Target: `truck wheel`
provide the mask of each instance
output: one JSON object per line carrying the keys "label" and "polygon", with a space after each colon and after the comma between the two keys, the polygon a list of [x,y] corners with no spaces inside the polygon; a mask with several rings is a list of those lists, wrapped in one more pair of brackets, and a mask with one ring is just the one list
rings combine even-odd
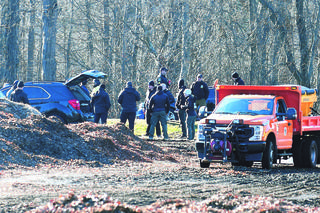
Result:
{"label": "truck wheel", "polygon": [[254,162],[252,161],[245,161],[244,164],[245,167],[251,168],[252,167]]}
{"label": "truck wheel", "polygon": [[318,157],[318,153],[317,142],[313,139],[309,139],[306,143],[304,147],[303,148],[303,158],[305,163],[305,167],[310,168],[315,168],[317,164]]}
{"label": "truck wheel", "polygon": [[200,167],[203,168],[209,168],[210,164],[210,162],[206,160],[204,161],[205,160],[200,160]]}
{"label": "truck wheel", "polygon": [[294,167],[300,168],[303,167],[302,154],[302,146],[303,142],[300,140],[298,140],[293,142],[293,157]]}
{"label": "truck wheel", "polygon": [[271,169],[273,164],[274,156],[274,145],[272,141],[268,139],[266,147],[263,153],[262,162],[262,168],[265,169]]}

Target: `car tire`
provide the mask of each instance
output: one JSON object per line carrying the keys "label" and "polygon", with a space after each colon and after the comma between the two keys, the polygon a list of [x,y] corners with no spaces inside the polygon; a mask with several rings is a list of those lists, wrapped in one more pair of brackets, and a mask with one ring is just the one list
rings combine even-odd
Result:
{"label": "car tire", "polygon": [[60,113],[56,112],[53,112],[46,114],[46,117],[50,118],[48,117],[54,117],[60,120],[63,124],[67,124],[67,122],[63,115]]}

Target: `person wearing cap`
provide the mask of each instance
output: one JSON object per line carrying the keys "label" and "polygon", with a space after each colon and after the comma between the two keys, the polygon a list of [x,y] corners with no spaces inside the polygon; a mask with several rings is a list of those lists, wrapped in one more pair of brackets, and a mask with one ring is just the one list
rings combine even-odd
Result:
{"label": "person wearing cap", "polygon": [[[150,80],[148,84],[148,89],[146,93],[146,98],[144,104],[145,112],[146,124],[147,122],[146,135],[144,136],[149,136],[149,133],[151,125],[151,110],[149,109],[149,105],[151,97],[156,93],[157,89],[155,86],[154,81]],[[156,132],[157,136],[161,137],[161,132],[160,125],[159,122],[156,126]]]}
{"label": "person wearing cap", "polygon": [[234,80],[234,85],[245,85],[244,81],[242,80],[237,72],[235,72],[232,74],[233,82]]}
{"label": "person wearing cap", "polygon": [[151,110],[151,125],[149,133],[149,139],[153,141],[154,130],[158,121],[160,121],[162,128],[164,137],[164,141],[169,139],[167,131],[167,114],[169,111],[170,104],[169,103],[169,99],[167,95],[162,91],[162,86],[158,86],[157,88],[157,92],[151,97],[149,105],[149,110]]}
{"label": "person wearing cap", "polygon": [[195,123],[197,115],[195,109],[194,110],[195,101],[195,97],[191,94],[191,90],[190,89],[186,89],[184,92],[184,94],[186,98],[186,105],[182,107],[186,109],[187,117],[187,122],[188,136],[188,140],[194,140],[195,134]]}
{"label": "person wearing cap", "polygon": [[100,79],[94,79],[93,82],[93,88],[90,95],[92,97],[97,91],[98,93],[101,83],[99,80]]}
{"label": "person wearing cap", "polygon": [[91,106],[93,107],[94,115],[94,122],[98,124],[101,118],[101,123],[104,124],[107,122],[108,112],[110,108],[111,105],[109,96],[107,92],[105,90],[105,84],[102,84],[99,88],[99,90],[95,92],[92,96],[91,101]]}
{"label": "person wearing cap", "polygon": [[10,101],[11,99],[11,95],[13,91],[17,88],[17,84],[20,82],[17,80],[16,79],[13,83],[13,84],[9,90],[7,91],[6,96]]}
{"label": "person wearing cap", "polygon": [[179,81],[178,88],[179,86],[179,91],[177,96],[177,100],[175,105],[178,110],[178,113],[181,127],[182,131],[182,135],[181,138],[185,138],[187,137],[186,124],[186,109],[182,107],[186,104],[186,98],[184,94],[186,87],[184,84],[184,79],[180,79]]}
{"label": "person wearing cap", "polygon": [[80,85],[81,89],[89,96],[90,96],[90,93],[86,86],[87,82],[87,80],[83,80]]}
{"label": "person wearing cap", "polygon": [[157,84],[160,85],[163,83],[167,85],[166,86],[168,89],[170,85],[170,81],[167,79],[166,74],[168,70],[164,67],[163,66],[160,70],[160,73],[158,77],[157,78]]}
{"label": "person wearing cap", "polygon": [[118,97],[118,102],[122,107],[122,109],[120,117],[120,122],[124,123],[124,125],[128,119],[129,125],[129,129],[132,131],[134,131],[134,123],[137,109],[136,104],[137,101],[140,101],[140,95],[138,91],[132,86],[132,82],[128,81],[125,89],[121,91]]}
{"label": "person wearing cap", "polygon": [[209,89],[207,85],[203,80],[203,78],[202,74],[198,74],[197,76],[197,80],[192,84],[191,88],[191,92],[194,96],[196,100],[196,110],[198,111],[201,106],[206,106],[206,101],[209,95]]}
{"label": "person wearing cap", "polygon": [[16,102],[20,102],[25,104],[29,104],[28,96],[27,95],[23,90],[24,86],[24,82],[23,81],[19,81],[18,85],[17,83],[17,88],[11,93],[10,100]]}

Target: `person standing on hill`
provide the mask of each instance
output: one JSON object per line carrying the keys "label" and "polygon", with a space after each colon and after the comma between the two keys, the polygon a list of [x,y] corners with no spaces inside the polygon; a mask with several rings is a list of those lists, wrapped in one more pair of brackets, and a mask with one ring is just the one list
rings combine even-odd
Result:
{"label": "person standing on hill", "polygon": [[129,129],[132,131],[134,131],[134,123],[137,109],[136,104],[137,101],[140,101],[140,95],[132,85],[132,82],[128,81],[127,84],[126,88],[122,91],[120,93],[118,98],[118,102],[122,107],[122,111],[120,117],[120,122],[124,123],[124,125],[128,119],[129,125]]}
{"label": "person standing on hill", "polygon": [[198,74],[197,79],[197,81],[192,84],[191,88],[191,92],[194,97],[195,97],[196,101],[196,107],[197,113],[201,106],[206,106],[206,100],[208,99],[209,93],[209,89],[207,85],[203,80],[203,78],[202,74]]}
{"label": "person standing on hill", "polygon": [[175,105],[178,110],[178,113],[181,127],[182,131],[182,135],[181,138],[186,138],[187,134],[186,127],[186,109],[182,107],[186,104],[186,98],[184,94],[186,87],[184,84],[184,80],[182,79],[180,79],[179,82],[179,92],[177,98],[176,104]]}
{"label": "person standing on hill", "polygon": [[18,85],[17,83],[17,88],[11,93],[10,98],[11,101],[24,103],[25,104],[29,104],[28,96],[27,95],[23,90],[24,86],[24,82],[23,81],[19,81]]}
{"label": "person standing on hill", "polygon": [[244,81],[242,80],[237,72],[235,72],[232,74],[233,82],[234,80],[234,85],[245,85]]}
{"label": "person standing on hill", "polygon": [[164,140],[168,140],[169,139],[167,131],[167,114],[169,111],[170,104],[169,103],[169,99],[167,95],[162,91],[162,86],[157,86],[158,91],[151,97],[149,105],[149,110],[151,110],[151,125],[149,133],[149,139],[153,141],[154,130],[157,123],[159,120],[161,123],[164,136]]}
{"label": "person standing on hill", "polygon": [[167,79],[166,74],[168,70],[166,68],[162,67],[160,70],[160,73],[158,77],[157,78],[157,84],[160,85],[163,83],[165,84],[168,89],[170,85],[170,81]]}
{"label": "person standing on hill", "polygon": [[94,116],[94,121],[95,123],[99,123],[100,118],[101,119],[101,123],[104,124],[107,122],[108,112],[111,105],[109,96],[107,92],[105,90],[105,84],[102,84],[99,88],[99,90],[94,93],[91,99],[91,105],[93,106]]}

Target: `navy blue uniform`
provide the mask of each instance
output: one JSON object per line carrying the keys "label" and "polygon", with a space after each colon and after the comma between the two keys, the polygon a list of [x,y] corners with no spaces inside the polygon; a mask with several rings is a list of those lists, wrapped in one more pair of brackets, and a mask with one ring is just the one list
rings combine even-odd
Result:
{"label": "navy blue uniform", "polygon": [[239,77],[235,79],[234,84],[235,85],[245,85],[244,81]]}
{"label": "navy blue uniform", "polygon": [[[145,107],[145,112],[147,127],[146,132],[146,136],[149,136],[149,133],[151,125],[151,110],[149,109],[149,105],[151,97],[157,92],[156,86],[155,88],[154,86],[152,90],[148,89],[147,94],[146,92]],[[160,136],[161,134],[160,124],[159,124],[157,125],[156,126],[156,132],[157,136]]]}
{"label": "navy blue uniform", "polygon": [[20,102],[25,104],[29,104],[29,101],[26,93],[21,89],[18,88],[16,89],[12,92],[10,96],[10,100],[14,101],[15,102]]}
{"label": "navy blue uniform", "polygon": [[104,90],[104,86],[101,86],[98,91],[94,93],[92,98],[91,101],[91,105],[93,106],[94,114],[94,121],[95,123],[99,123],[100,118],[101,119],[101,123],[105,124],[107,120],[108,114],[109,109],[111,105],[110,100],[108,93]]}
{"label": "navy blue uniform", "polygon": [[136,101],[140,101],[140,95],[136,90],[136,89],[131,86],[129,86],[123,90],[120,94],[118,98],[118,103],[121,104],[122,108],[122,111],[120,117],[120,122],[125,123],[126,123],[127,119],[129,122],[129,129],[132,130],[134,129],[134,123],[136,115],[137,108],[136,105]]}
{"label": "navy blue uniform", "polygon": [[[167,95],[162,91],[162,87],[160,86],[159,85],[158,89],[159,91],[154,94],[151,98],[149,106],[149,110],[150,109],[152,114],[151,119],[151,125],[149,133],[149,139],[153,139],[154,129],[156,125],[159,120],[161,123],[165,141],[167,138],[168,140],[167,125],[167,114],[169,111],[170,104],[169,103],[169,99]],[[160,91],[159,89],[160,87],[161,89]]]}
{"label": "navy blue uniform", "polygon": [[[184,85],[184,81],[182,84],[182,80],[180,80],[179,85],[179,92],[177,98],[176,105],[175,103],[176,108],[180,111],[178,111],[180,123],[182,130],[182,137],[186,137],[187,136],[186,125],[186,112],[183,106],[186,105],[186,98],[184,94],[184,92],[186,88]],[[180,85],[181,84],[183,85]]]}

